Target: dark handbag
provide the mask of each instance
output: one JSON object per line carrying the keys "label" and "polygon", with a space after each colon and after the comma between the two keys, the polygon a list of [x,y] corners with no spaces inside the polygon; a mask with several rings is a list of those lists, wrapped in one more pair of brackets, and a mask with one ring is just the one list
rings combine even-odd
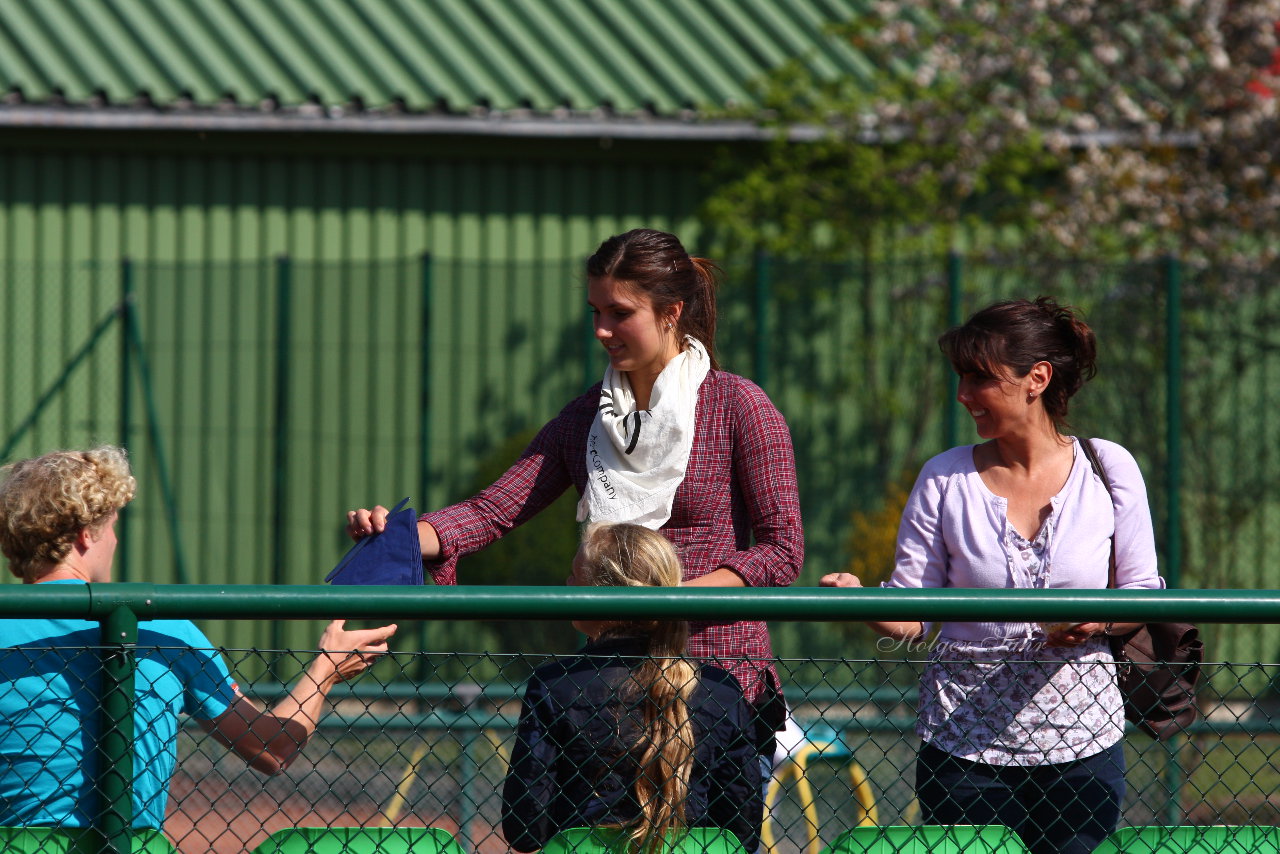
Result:
{"label": "dark handbag", "polygon": [[761,756],[772,756],[776,749],[776,734],[785,728],[787,715],[786,703],[782,693],[774,679],[772,673],[766,673],[763,687],[753,705],[752,727],[755,742]]}
{"label": "dark handbag", "polygon": [[[1190,725],[1196,717],[1195,691],[1200,677],[1204,651],[1197,627],[1188,623],[1153,622],[1145,624],[1132,632],[1109,637],[1116,668],[1117,683],[1124,700],[1126,719],[1154,739],[1163,741]],[[1115,501],[1112,486],[1090,440],[1084,439],[1081,445],[1091,465]],[[1115,541],[1112,537],[1108,589],[1116,586]]]}
{"label": "dark handbag", "polygon": [[1112,652],[1117,664],[1117,681],[1125,701],[1126,718],[1154,739],[1163,741],[1190,725],[1196,717],[1195,693],[1203,657],[1203,645],[1195,625],[1184,623],[1156,622],[1145,624],[1130,634],[1110,637]]}

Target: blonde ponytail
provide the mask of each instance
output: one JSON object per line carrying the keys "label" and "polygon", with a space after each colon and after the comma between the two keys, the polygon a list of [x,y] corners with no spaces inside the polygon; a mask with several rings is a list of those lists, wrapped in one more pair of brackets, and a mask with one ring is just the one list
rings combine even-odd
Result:
{"label": "blonde ponytail", "polygon": [[[641,809],[641,818],[631,827],[630,836],[633,850],[645,854],[658,854],[668,833],[686,826],[685,806],[694,756],[694,732],[688,705],[689,697],[696,684],[696,673],[692,663],[680,656],[687,638],[687,623],[684,633],[669,630],[673,624],[667,622],[651,636],[649,658],[637,671],[635,681],[638,688],[644,691],[643,708],[644,729],[637,745],[639,772],[634,792]],[[678,651],[667,645],[678,639]]]}
{"label": "blonde ponytail", "polygon": [[[694,758],[694,733],[688,702],[697,683],[695,666],[683,656],[689,635],[687,621],[652,620],[617,624],[609,633],[642,633],[648,637],[647,660],[634,672],[628,699],[639,702],[644,725],[632,749],[639,769],[634,792],[642,814],[627,826],[633,853],[659,854],[668,832],[686,827],[685,805]],[[682,568],[673,546],[662,535],[638,525],[594,523],[584,530],[581,555],[588,583],[598,586],[679,586]]]}

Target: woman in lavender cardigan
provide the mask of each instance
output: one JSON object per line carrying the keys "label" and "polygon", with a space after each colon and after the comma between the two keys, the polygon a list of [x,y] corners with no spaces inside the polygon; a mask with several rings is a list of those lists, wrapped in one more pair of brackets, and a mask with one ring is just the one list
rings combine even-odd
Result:
{"label": "woman in lavender cardigan", "polygon": [[[1159,588],[1153,531],[1143,478],[1131,453],[1113,442],[1093,440],[1115,500],[1085,457],[1079,440],[1064,433],[1069,399],[1096,372],[1094,334],[1074,310],[1045,297],[996,303],[940,337],[940,346],[960,377],[958,400],[969,412],[984,443],[954,448],[931,459],[918,476],[900,524],[894,573],[885,586],[921,588],[1106,588],[1112,536],[1115,540],[1117,588]],[[1088,854],[1117,826],[1124,789],[1123,712],[1106,635],[1128,632],[1135,624],[1089,622],[1053,625],[999,622],[943,622],[922,676],[918,730],[923,742],[917,762],[917,792],[926,824],[1002,824],[1017,831],[1033,854]],[[919,621],[869,623],[878,633],[901,640],[922,638],[932,627]],[[824,586],[861,586],[855,576],[840,572],[821,579]]]}

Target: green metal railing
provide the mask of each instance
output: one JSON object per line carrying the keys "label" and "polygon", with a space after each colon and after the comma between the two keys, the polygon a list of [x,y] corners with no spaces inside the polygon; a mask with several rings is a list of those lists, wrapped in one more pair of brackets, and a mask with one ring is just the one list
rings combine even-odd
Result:
{"label": "green metal railing", "polygon": [[127,608],[139,619],[171,618],[292,619],[316,618],[513,619],[564,620],[589,616],[596,619],[642,618],[716,620],[764,619],[780,621],[945,620],[995,621],[1073,619],[1128,621],[1187,621],[1267,624],[1280,622],[1280,590],[1133,590],[1081,589],[1017,590],[860,588],[628,589],[462,585],[454,587],[352,587],[112,583],[51,587],[36,585],[7,588],[0,604],[0,617],[38,616],[102,620],[119,608]]}
{"label": "green metal railing", "polygon": [[[309,586],[241,586],[116,583],[9,587],[0,598],[0,618],[76,618],[99,622],[102,628],[101,656],[105,675],[102,700],[101,807],[94,820],[105,852],[121,854],[129,850],[134,649],[140,620],[167,618],[278,620],[329,618],[393,620],[611,619],[650,618],[725,620],[757,618],[775,621],[946,620],[1021,621],[1070,619],[1132,621],[1186,620],[1204,623],[1280,624],[1280,590],[1152,591],[1094,590],[935,590],[794,588],[758,590],[432,587],[332,588]],[[482,768],[485,745],[514,726],[515,676],[501,669],[494,682],[362,683],[334,692],[336,724],[348,738],[367,731],[385,735],[398,730],[448,733],[460,742],[450,775],[460,777],[458,835],[468,849],[483,850],[486,838],[473,839],[473,826],[482,821],[492,769]],[[914,691],[905,687],[832,685],[788,688],[798,715],[861,738],[889,740],[890,747],[908,735],[914,722],[905,709]],[[1196,770],[1185,768],[1180,746],[1188,739],[1247,740],[1255,746],[1280,735],[1277,720],[1236,715],[1236,721],[1204,720],[1155,754],[1141,753],[1143,768],[1165,791],[1160,821],[1176,825],[1189,809],[1180,795]],[[397,802],[425,759],[422,750],[407,762],[396,787]],[[800,663],[834,672],[849,668],[850,661],[809,660]],[[365,710],[352,717],[340,711],[352,699]],[[891,667],[895,657],[861,661],[861,665]],[[255,691],[260,698],[282,690],[264,682]],[[391,702],[393,711],[377,712],[379,702]],[[871,716],[859,711],[869,707],[883,710]],[[498,656],[481,652],[475,660]]]}
{"label": "green metal railing", "polygon": [[529,619],[564,620],[589,616],[598,619],[643,618],[717,620],[764,619],[781,621],[944,620],[1003,621],[1060,619],[1065,614],[1080,620],[1149,621],[1196,620],[1206,623],[1280,623],[1280,590],[1016,590],[859,588],[631,589],[626,590],[512,586],[402,587],[328,587],[287,585],[171,585],[136,583],[110,583],[51,588],[37,585],[7,588],[0,604],[0,617],[29,616],[68,617],[101,620],[123,607],[140,619],[171,618],[272,619],[401,617],[419,619]]}

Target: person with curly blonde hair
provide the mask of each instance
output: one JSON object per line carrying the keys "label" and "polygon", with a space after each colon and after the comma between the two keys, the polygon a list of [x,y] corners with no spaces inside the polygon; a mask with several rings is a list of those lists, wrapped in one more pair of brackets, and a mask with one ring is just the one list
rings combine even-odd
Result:
{"label": "person with curly blonde hair", "polygon": [[[12,464],[4,469],[7,475],[0,496],[0,549],[8,559],[10,571],[26,583],[36,583],[38,573],[43,581],[69,576],[72,571],[63,561],[71,554],[81,531],[87,531],[93,541],[111,534],[116,515],[135,495],[136,484],[123,448],[104,446],[88,451],[61,451]],[[106,581],[106,576],[86,580]]]}
{"label": "person with curly blonde hair", "polygon": [[[658,852],[668,832],[692,826],[721,827],[734,833],[749,852],[757,848],[762,817],[761,771],[748,707],[738,681],[727,671],[686,658],[688,622],[665,620],[575,620],[572,625],[591,639],[578,654],[538,668],[528,682],[503,797],[503,834],[516,851],[541,849],[556,832],[575,827],[618,827],[627,830],[633,852]],[[683,569],[672,544],[659,533],[633,523],[593,523],[586,527],[569,583],[578,586],[627,587],[679,587]]]}
{"label": "person with curly blonde hair", "polygon": [[[203,729],[263,774],[279,774],[298,756],[313,732],[331,686],[362,672],[385,651],[396,626],[346,632],[342,620],[332,622],[319,640],[320,653],[286,698],[268,712],[261,711],[240,693],[220,655],[203,634],[188,620],[149,620],[139,622],[135,673],[133,827],[162,829],[181,713],[193,717]],[[0,826],[83,828],[90,826],[98,772],[99,702],[101,628],[97,622],[62,618],[0,619]],[[100,584],[110,582],[119,511],[135,496],[136,484],[123,448],[105,446],[85,451],[59,451],[7,465],[0,473],[0,547],[13,574],[28,584]]]}

